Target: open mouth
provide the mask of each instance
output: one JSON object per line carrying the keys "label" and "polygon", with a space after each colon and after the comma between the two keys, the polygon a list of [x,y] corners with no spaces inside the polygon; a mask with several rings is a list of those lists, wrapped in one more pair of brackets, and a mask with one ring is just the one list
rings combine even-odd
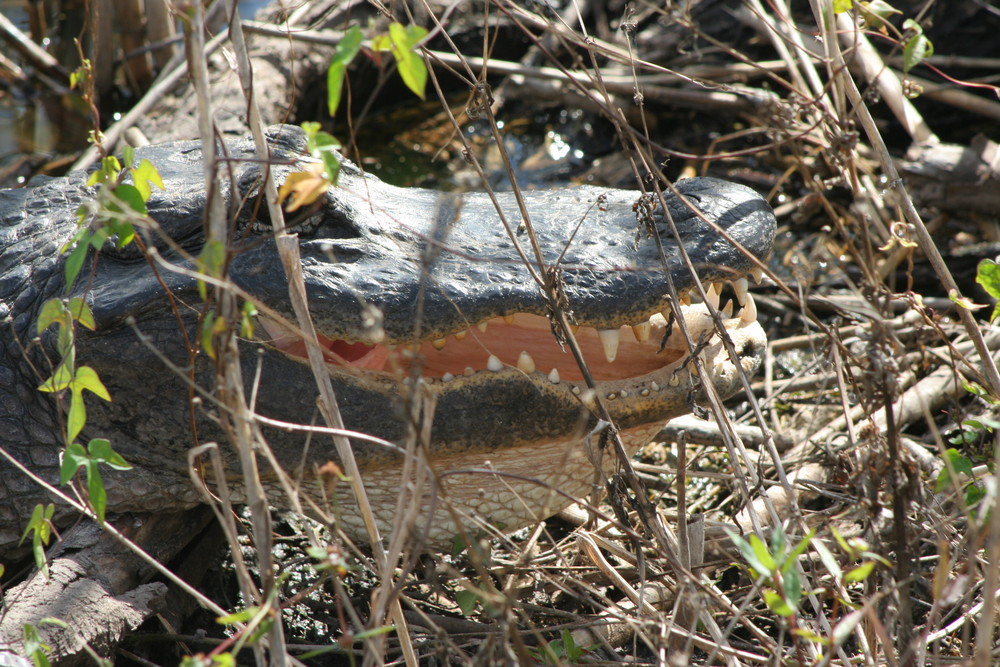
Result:
{"label": "open mouth", "polygon": [[[368,343],[319,337],[327,363],[335,367],[408,375],[412,365],[418,358],[422,377],[447,382],[456,377],[514,368],[526,374],[541,372],[552,382],[582,380],[582,373],[570,353],[556,342],[547,317],[525,313],[516,313],[479,322],[444,337],[397,345]],[[603,382],[636,378],[661,369],[689,354],[676,326],[671,330],[669,311],[656,313],[616,328],[599,330],[588,326],[575,327],[574,334],[594,381]],[[745,276],[728,283],[712,283],[705,289],[710,304],[721,311],[725,318],[746,324],[756,322],[757,310],[752,297],[747,291],[750,282]],[[290,355],[303,358],[307,355],[302,339],[272,320],[260,319],[274,347]],[[759,283],[761,273],[755,269],[749,276]],[[682,304],[690,305],[690,297],[681,295]],[[705,307],[700,306],[701,317],[708,316]]]}

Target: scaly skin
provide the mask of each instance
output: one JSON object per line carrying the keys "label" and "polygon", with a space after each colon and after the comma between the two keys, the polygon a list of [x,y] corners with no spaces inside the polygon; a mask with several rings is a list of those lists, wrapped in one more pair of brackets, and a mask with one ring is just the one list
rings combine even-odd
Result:
{"label": "scaly skin", "polygon": [[[346,164],[338,187],[321,200],[302,223],[300,249],[312,316],[330,354],[329,371],[345,423],[351,429],[404,446],[407,440],[406,398],[415,387],[412,359],[422,360],[421,390],[434,399],[433,425],[419,443],[444,493],[462,513],[511,529],[551,514],[590,488],[594,468],[582,437],[594,426],[593,403],[573,358],[556,344],[546,321],[548,306],[486,194],[454,195],[388,185]],[[662,422],[689,410],[694,390],[676,327],[662,353],[668,273],[681,294],[695,285],[656,206],[649,221],[637,220],[637,192],[583,187],[524,193],[546,266],[558,264],[567,305],[602,401],[634,451],[653,435]],[[91,259],[71,292],[90,302],[98,328],[78,333],[77,358],[97,371],[113,398],[111,403],[87,398],[88,422],[80,441],[103,436],[135,467],[127,472],[104,472],[110,511],[161,511],[189,507],[201,501],[188,479],[187,450],[199,442],[224,437],[208,417],[216,409],[209,401],[196,410],[193,429],[187,384],[158,355],[210,388],[211,361],[187,350],[181,326],[195,342],[200,303],[194,277],[160,267],[158,278],[137,250],[117,251],[108,244],[90,274]],[[0,447],[44,479],[56,481],[61,427],[56,402],[36,390],[56,356],[54,327],[34,341],[37,312],[47,298],[65,294],[60,247],[75,232],[76,210],[89,196],[80,174],[0,195]],[[230,143],[222,191],[235,214],[236,232],[228,268],[230,280],[287,320],[261,317],[255,339],[240,343],[244,376],[249,384],[261,367],[255,407],[258,414],[288,422],[315,423],[316,390],[293,333],[286,280],[265,220],[252,219],[261,165],[248,141]],[[767,204],[748,188],[712,179],[690,179],[677,186],[702,213],[744,247],[739,251],[676,198],[667,204],[702,282],[736,281],[754,268],[744,251],[763,261],[770,254],[775,222]],[[197,143],[155,145],[137,152],[158,166],[166,186],[147,206],[162,234],[145,232],[145,241],[164,261],[192,269],[173,244],[196,256],[202,244],[204,194]],[[358,438],[351,443],[383,526],[393,523],[402,457],[396,450]],[[304,488],[317,490],[316,467],[338,460],[330,439],[263,426],[263,435],[283,469],[302,472]],[[34,503],[48,501],[48,494],[5,460],[0,462],[0,561],[21,532]],[[755,371],[766,340],[750,312],[726,323],[745,371]],[[294,127],[271,128],[272,159],[279,183],[301,158],[302,136]],[[732,395],[740,386],[734,367],[716,335],[701,352],[720,396]],[[334,506],[349,534],[362,532],[341,483]],[[513,196],[498,196],[519,244],[529,248]],[[457,531],[440,502],[430,537],[441,543]],[[713,327],[705,314],[684,315],[696,341]],[[607,362],[602,344],[613,340],[620,330],[616,359]],[[486,467],[517,477],[447,471]],[[164,296],[164,284],[174,296],[176,311]],[[427,501],[433,486],[425,485],[417,493]],[[430,505],[410,503],[419,517]]]}

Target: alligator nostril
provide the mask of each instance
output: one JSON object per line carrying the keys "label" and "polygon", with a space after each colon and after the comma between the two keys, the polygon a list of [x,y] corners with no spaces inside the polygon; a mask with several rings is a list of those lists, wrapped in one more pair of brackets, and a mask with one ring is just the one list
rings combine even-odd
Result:
{"label": "alligator nostril", "polygon": [[752,357],[756,356],[757,352],[757,347],[755,341],[746,341],[739,353],[740,358]]}

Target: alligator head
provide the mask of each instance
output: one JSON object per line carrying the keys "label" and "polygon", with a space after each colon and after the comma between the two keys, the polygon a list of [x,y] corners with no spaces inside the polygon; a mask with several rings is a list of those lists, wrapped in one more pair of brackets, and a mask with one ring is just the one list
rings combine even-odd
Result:
{"label": "alligator head", "polygon": [[[511,194],[452,194],[390,186],[346,163],[337,186],[297,224],[308,301],[344,422],[351,429],[395,444],[356,437],[351,444],[379,521],[391,525],[404,481],[402,444],[416,441],[429,478],[410,507],[438,507],[424,527],[438,544],[454,536],[456,515],[511,530],[547,516],[589,490],[598,470],[610,470],[615,462],[592,433],[599,398],[632,452],[651,438],[666,420],[690,410],[700,391],[684,336],[672,319],[682,317],[719,395],[730,396],[740,387],[737,366],[752,374],[766,344],[747,285],[770,252],[776,223],[766,202],[748,188],[714,179],[690,179],[677,184],[686,202],[670,195],[665,202],[688,255],[715,306],[724,283],[734,286],[722,320],[738,356],[729,358],[705,304],[674,307],[667,296],[671,280],[684,303],[695,286],[659,205],[636,192],[584,187],[523,193],[540,256],[535,254],[517,203]],[[145,232],[145,243],[163,260],[156,274],[136,251],[105,248],[90,277],[74,289],[92,305],[97,331],[80,333],[77,356],[97,371],[115,400],[89,401],[86,437],[108,437],[135,470],[108,475],[110,510],[167,509],[199,502],[187,479],[186,450],[199,438],[217,437],[212,419],[191,420],[187,378],[210,379],[211,364],[201,353],[194,363],[181,329],[195,340],[200,301],[190,259],[204,244],[200,146],[189,142],[141,149],[162,173],[166,188],[147,205],[157,230]],[[238,225],[227,275],[262,306],[254,339],[243,341],[242,361],[256,413],[283,422],[316,423],[316,391],[288,302],[288,284],[264,213],[252,210],[263,169],[248,140],[228,145],[230,178],[221,185]],[[275,457],[321,505],[337,508],[343,527],[354,536],[364,531],[346,484],[330,486],[316,470],[338,458],[328,437],[262,425],[262,432]],[[303,136],[295,127],[270,129],[271,158],[279,181],[302,163]],[[34,196],[46,198],[47,223],[65,237],[82,192],[68,197],[69,181],[44,185]],[[591,389],[575,359],[552,333],[552,293],[558,294],[594,383]],[[412,397],[422,397],[428,428],[414,423]],[[538,281],[559,285],[547,298]]]}

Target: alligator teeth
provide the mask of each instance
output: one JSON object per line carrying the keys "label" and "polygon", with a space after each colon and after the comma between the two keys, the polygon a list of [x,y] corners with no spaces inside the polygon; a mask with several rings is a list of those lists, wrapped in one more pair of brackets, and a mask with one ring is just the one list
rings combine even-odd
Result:
{"label": "alligator teeth", "polygon": [[446,338],[440,338],[432,340],[432,344],[435,349],[440,351],[445,347],[446,343]]}
{"label": "alligator teeth", "polygon": [[711,283],[705,289],[705,296],[706,302],[712,305],[715,309],[719,309],[721,290],[717,289],[717,283]]}
{"label": "alligator teeth", "polygon": [[505,324],[509,325],[513,324],[514,320],[514,315],[504,315],[502,318]]}
{"label": "alligator teeth", "polygon": [[722,314],[727,318],[733,318],[734,302],[731,300],[726,303],[726,305],[721,310]]}
{"label": "alligator teeth", "polygon": [[535,371],[536,367],[533,359],[526,351],[522,351],[519,356],[516,364],[518,369],[525,373],[531,373]]}
{"label": "alligator teeth", "polygon": [[494,355],[490,355],[487,364],[487,369],[491,371],[496,372],[502,370],[503,365],[499,358]]}
{"label": "alligator teeth", "polygon": [[482,333],[486,333],[488,321],[485,320],[477,324],[477,326],[478,330]]}
{"label": "alligator teeth", "polygon": [[454,338],[455,337],[457,341],[462,341],[467,336],[468,332],[468,330],[464,330],[454,334]]}
{"label": "alligator teeth", "polygon": [[754,266],[749,272],[749,274],[754,280],[755,284],[761,284],[763,277],[763,272],[762,268],[758,266]]}
{"label": "alligator teeth", "polygon": [[690,306],[692,302],[691,303],[691,298],[689,293],[684,293],[679,295],[681,305]]}
{"label": "alligator teeth", "polygon": [[442,383],[443,382],[449,382],[454,379],[455,376],[451,373],[450,372],[446,372],[441,378]]}
{"label": "alligator teeth", "polygon": [[560,376],[557,368],[553,367],[548,376],[548,380],[553,384],[560,384]]}
{"label": "alligator teeth", "polygon": [[632,325],[632,330],[636,339],[640,343],[648,342],[651,335],[651,324],[648,320],[638,324]]}
{"label": "alligator teeth", "polygon": [[605,356],[608,362],[613,362],[616,358],[620,341],[620,329],[605,329],[597,331],[602,345]]}
{"label": "alligator teeth", "polygon": [[471,376],[475,374],[476,373],[475,369],[470,366],[466,366],[463,372],[464,376]]}
{"label": "alligator teeth", "polygon": [[746,300],[741,316],[742,321],[749,323],[756,321],[757,317],[757,308],[751,293],[747,293]]}
{"label": "alligator teeth", "polygon": [[747,277],[742,277],[731,282],[736,296],[740,304],[745,304],[747,296],[749,284]]}

